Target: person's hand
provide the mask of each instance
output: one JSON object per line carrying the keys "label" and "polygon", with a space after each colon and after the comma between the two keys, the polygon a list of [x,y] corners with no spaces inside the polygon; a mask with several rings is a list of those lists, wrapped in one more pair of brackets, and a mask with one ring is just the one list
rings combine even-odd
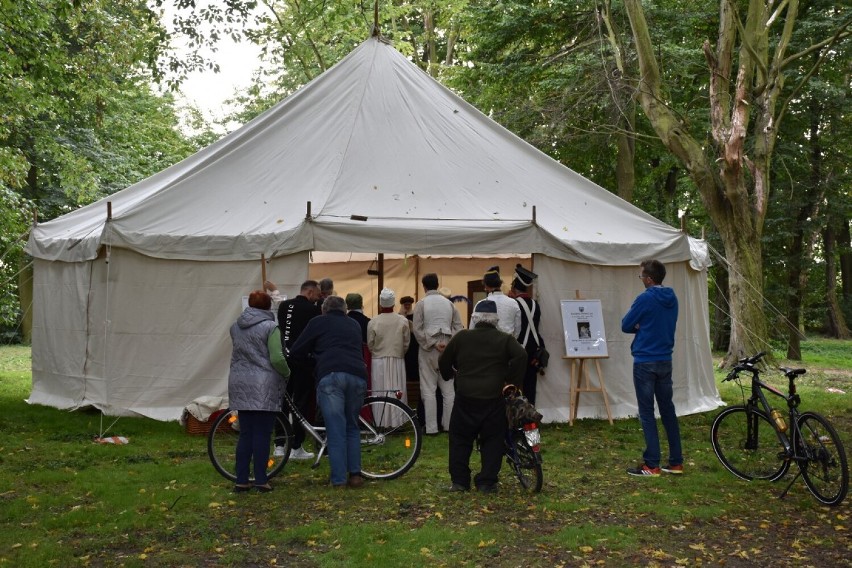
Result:
{"label": "person's hand", "polygon": [[266,290],[273,291],[277,291],[278,289],[276,285],[272,282],[268,280],[264,281],[264,287]]}
{"label": "person's hand", "polygon": [[437,343],[435,346],[436,350],[440,352],[442,352],[444,351],[446,347],[446,343]]}

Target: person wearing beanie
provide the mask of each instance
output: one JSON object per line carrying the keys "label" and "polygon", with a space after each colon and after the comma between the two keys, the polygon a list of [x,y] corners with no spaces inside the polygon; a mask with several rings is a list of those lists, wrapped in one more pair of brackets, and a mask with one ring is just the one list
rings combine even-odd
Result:
{"label": "person wearing beanie", "polygon": [[487,294],[486,299],[495,302],[499,319],[497,328],[511,335],[517,339],[521,330],[521,311],[519,306],[515,300],[503,294],[502,289],[502,281],[499,270],[499,266],[493,266],[484,274],[482,282]]}
{"label": "person wearing beanie", "polygon": [[367,345],[367,327],[371,319],[363,313],[363,299],[361,295],[357,293],[348,293],[345,298],[345,302],[347,310],[347,316],[357,322],[361,330],[362,344],[362,352],[368,375],[368,388],[372,388],[371,365],[371,356],[370,351]]}
{"label": "person wearing beanie", "polygon": [[[379,299],[380,313],[369,321],[367,332],[367,343],[371,353],[372,387],[372,392],[391,391],[401,391],[403,395],[402,400],[407,403],[406,373],[405,364],[405,354],[410,343],[410,324],[406,318],[394,312],[395,296],[393,290],[386,288],[381,290]],[[389,424],[379,423],[380,426],[396,426],[399,424]]]}
{"label": "person wearing beanie", "polygon": [[531,404],[535,405],[538,375],[544,373],[544,369],[534,355],[544,346],[544,341],[540,334],[539,329],[541,314],[541,307],[532,297],[532,286],[538,275],[517,263],[509,295],[517,301],[521,311],[521,328],[517,339],[526,350],[528,361],[524,376],[522,391]]}
{"label": "person wearing beanie", "polygon": [[452,483],[450,491],[468,491],[471,487],[470,459],[475,442],[479,440],[481,469],[472,479],[477,490],[484,493],[496,493],[499,472],[503,461],[505,433],[508,427],[505,400],[502,394],[503,387],[509,382],[519,388],[526,365],[527,354],[515,338],[497,329],[499,318],[496,301],[486,299],[476,304],[471,320],[472,329],[459,331],[450,341],[439,358],[439,368],[444,381],[454,380],[456,393],[449,429],[449,471]]}
{"label": "person wearing beanie", "polygon": [[419,345],[418,360],[420,395],[424,410],[425,431],[427,435],[438,434],[438,410],[436,392],[440,387],[443,403],[443,412],[441,418],[441,424],[444,430],[448,430],[455,394],[453,381],[441,381],[438,369],[438,358],[451,338],[463,328],[459,314],[450,300],[440,294],[438,276],[434,272],[423,275],[421,281],[426,295],[415,305],[412,331]]}
{"label": "person wearing beanie", "polygon": [[363,313],[363,299],[361,295],[357,293],[350,293],[345,296],[345,301],[347,309],[347,315],[351,318],[357,321],[362,331],[362,340],[365,344],[367,341],[367,326],[370,320],[370,318]]}
{"label": "person wearing beanie", "polygon": [[[406,381],[410,381],[419,382],[418,358],[419,346],[412,329],[409,346],[405,354],[405,359]],[[410,328],[413,328],[414,310],[415,299],[411,296],[403,296],[400,300],[400,304],[399,315],[403,316],[408,320]]]}

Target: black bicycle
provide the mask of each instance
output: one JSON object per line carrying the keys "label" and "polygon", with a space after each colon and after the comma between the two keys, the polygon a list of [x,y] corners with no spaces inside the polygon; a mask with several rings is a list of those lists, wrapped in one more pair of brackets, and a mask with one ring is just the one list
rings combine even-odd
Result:
{"label": "black bicycle", "polygon": [[[386,392],[395,396],[388,396],[375,393],[365,398],[359,417],[361,438],[362,475],[368,479],[394,479],[404,474],[415,464],[421,450],[423,435],[415,412],[400,400],[402,392]],[[235,481],[236,446],[239,435],[239,413],[235,410],[225,410],[215,419],[208,435],[208,455],[215,469],[228,480]],[[267,468],[267,477],[272,478],[282,471],[288,461],[294,438],[293,429],[285,414],[281,413],[276,416],[276,433],[271,439],[270,455]],[[312,424],[298,411],[289,394],[284,393],[284,404],[297,425],[302,428],[316,443],[316,456],[312,467],[318,467],[327,450],[326,430],[324,426]]]}
{"label": "black bicycle", "polygon": [[[540,452],[541,436],[537,421],[532,420],[533,416],[524,416],[522,412],[513,412],[508,412],[509,425],[505,440],[505,450],[506,460],[523,489],[530,492],[540,492],[543,485],[543,477],[542,460]],[[508,385],[503,392],[509,408],[521,406],[528,404],[517,388],[512,385]],[[535,410],[530,404],[531,412]],[[536,413],[539,420],[541,415]]]}
{"label": "black bicycle", "polygon": [[[740,372],[751,373],[751,394],[744,404],[726,408],[714,420],[711,431],[711,443],[717,457],[730,472],[743,480],[757,479],[775,481],[786,475],[792,461],[796,463],[799,470],[778,498],[783,498],[800,475],[811,492],[820,503],[832,506],[840,504],[848,493],[849,473],[846,455],[839,435],[828,420],[815,412],[799,410],[800,398],[796,391],[795,379],[806,373],[806,369],[780,368],[789,381],[788,395],[762,381],[757,364],[765,355],[764,351],[753,356],[741,359],[722,382],[736,380],[741,387],[745,399],[745,387],[740,381]],[[788,408],[787,416],[770,406],[766,391],[784,400]]]}

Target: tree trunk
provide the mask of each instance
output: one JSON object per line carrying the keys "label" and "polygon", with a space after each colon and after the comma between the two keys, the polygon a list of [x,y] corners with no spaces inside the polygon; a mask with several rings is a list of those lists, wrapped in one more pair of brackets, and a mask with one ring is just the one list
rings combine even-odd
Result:
{"label": "tree trunk", "polygon": [[726,350],[730,340],[730,321],[729,312],[723,308],[729,304],[727,295],[729,287],[728,282],[728,271],[723,265],[716,265],[713,269],[715,276],[715,295],[713,313],[712,350],[717,351]]}
{"label": "tree trunk", "polygon": [[837,274],[835,262],[835,231],[830,223],[823,232],[823,241],[826,266],[825,274],[826,280],[826,302],[828,333],[831,337],[839,339],[847,339],[851,336],[837,298]]}
{"label": "tree trunk", "polygon": [[852,235],[850,235],[850,220],[841,222],[838,234],[837,243],[839,250],[843,305],[848,308],[852,308]]}
{"label": "tree trunk", "polygon": [[27,344],[31,344],[32,340],[33,314],[33,265],[29,263],[27,255],[22,255],[21,262],[21,269],[19,273],[18,288],[22,316],[21,329],[22,341]]}
{"label": "tree trunk", "polygon": [[612,18],[611,3],[607,0],[597,9],[598,22],[604,25],[606,37],[612,51],[615,68],[606,71],[614,106],[618,115],[616,119],[617,132],[616,136],[616,182],[617,194],[626,201],[631,202],[635,185],[635,109],[634,89],[627,83],[628,72],[622,55],[624,51],[619,39],[621,37]]}
{"label": "tree trunk", "polygon": [[[776,130],[772,125],[761,131],[760,149],[751,161],[744,155],[749,127],[751,89],[755,78],[755,55],[760,56],[761,41],[757,31],[761,3],[756,0],[750,2],[749,17],[743,33],[749,34],[743,42],[753,42],[736,53],[734,48],[738,34],[736,16],[728,2],[721,2],[719,43],[715,52],[704,46],[710,68],[711,132],[715,157],[705,153],[704,143],[693,138],[677,114],[669,107],[663,91],[661,74],[640,0],[625,0],[640,68],[639,98],[644,112],[663,144],[682,163],[701,195],[706,208],[720,235],[730,267],[729,288],[731,319],[731,334],[725,364],[767,348],[768,326],[763,309],[763,291],[761,235],[766,212],[770,158]],[[771,116],[755,122],[770,124],[777,90],[764,88],[761,108]],[[734,60],[740,61],[735,83],[730,80]]]}

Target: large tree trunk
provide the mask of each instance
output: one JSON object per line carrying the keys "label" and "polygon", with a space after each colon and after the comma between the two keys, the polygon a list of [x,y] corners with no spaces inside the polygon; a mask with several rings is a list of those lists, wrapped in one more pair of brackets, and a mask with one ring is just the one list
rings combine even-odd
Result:
{"label": "large tree trunk", "polygon": [[[761,238],[769,188],[769,166],[777,126],[773,123],[775,100],[783,82],[776,74],[771,85],[767,85],[767,52],[766,29],[761,27],[768,17],[762,2],[751,0],[747,19],[743,29],[743,45],[737,53],[735,46],[739,38],[738,23],[732,6],[725,0],[721,2],[719,41],[714,53],[705,45],[710,72],[710,102],[712,155],[705,152],[704,145],[691,136],[679,117],[667,104],[654,49],[640,0],[625,0],[640,66],[640,82],[638,94],[643,109],[659,138],[670,152],[680,160],[699,191],[706,208],[720,235],[730,267],[729,292],[732,324],[726,364],[767,347],[768,325],[763,309],[763,290]],[[754,156],[750,159],[744,154],[755,92],[751,91],[756,83],[760,85],[760,114],[755,121]],[[739,64],[736,79],[732,81],[732,70],[735,59]],[[787,16],[795,20],[795,10],[788,7]]]}

